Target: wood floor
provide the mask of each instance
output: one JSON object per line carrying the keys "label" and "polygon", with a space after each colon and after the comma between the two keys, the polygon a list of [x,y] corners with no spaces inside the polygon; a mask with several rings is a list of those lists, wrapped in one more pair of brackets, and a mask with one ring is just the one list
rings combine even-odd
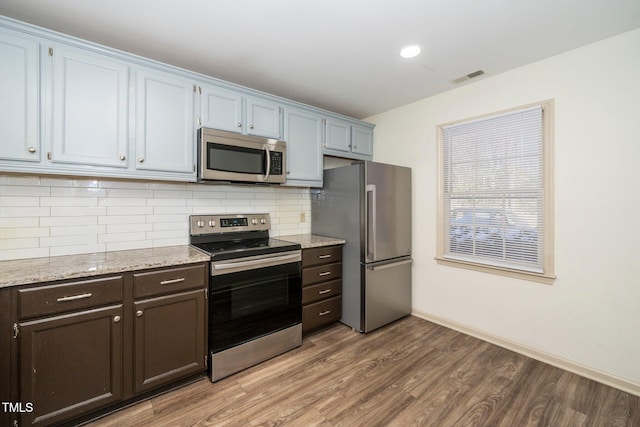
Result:
{"label": "wood floor", "polygon": [[640,398],[617,390],[418,318],[410,316],[364,336],[340,324],[305,338],[301,347],[213,384],[204,380],[136,405],[94,422],[91,426],[318,426],[560,426],[640,426]]}

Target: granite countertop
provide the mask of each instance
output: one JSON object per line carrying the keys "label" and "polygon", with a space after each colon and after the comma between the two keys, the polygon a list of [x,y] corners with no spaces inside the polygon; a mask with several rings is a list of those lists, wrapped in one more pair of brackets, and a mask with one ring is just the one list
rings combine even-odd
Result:
{"label": "granite countertop", "polygon": [[299,234],[295,235],[278,236],[274,238],[278,239],[301,244],[302,249],[335,245],[338,245],[346,243],[345,239],[331,237],[321,236],[310,234]]}
{"label": "granite countertop", "polygon": [[188,245],[98,253],[4,261],[0,261],[0,288],[43,282],[124,272],[129,271],[186,264],[209,261],[210,257],[202,252]]}

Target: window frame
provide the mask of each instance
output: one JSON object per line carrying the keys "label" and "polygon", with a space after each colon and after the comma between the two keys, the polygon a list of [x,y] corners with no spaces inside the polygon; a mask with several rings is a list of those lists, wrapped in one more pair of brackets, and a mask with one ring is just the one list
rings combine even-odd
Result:
{"label": "window frame", "polygon": [[[554,269],[554,100],[550,99],[477,116],[454,121],[437,125],[437,171],[436,254],[435,258],[438,264],[494,274],[546,284],[552,284],[556,277]],[[446,127],[489,118],[537,106],[542,108],[542,146],[543,166],[542,171],[543,193],[543,216],[544,220],[542,256],[543,260],[542,265],[543,271],[539,273],[507,267],[495,266],[464,260],[445,258],[445,243],[449,236],[446,219],[450,213],[446,211],[444,184],[445,161],[444,156],[444,131]]]}

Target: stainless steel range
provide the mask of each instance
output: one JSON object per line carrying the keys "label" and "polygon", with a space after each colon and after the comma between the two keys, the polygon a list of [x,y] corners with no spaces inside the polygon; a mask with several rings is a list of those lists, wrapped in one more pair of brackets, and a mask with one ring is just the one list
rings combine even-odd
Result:
{"label": "stainless steel range", "polygon": [[211,380],[215,381],[301,345],[302,338],[301,269],[301,249],[299,244],[269,238],[270,220],[269,214],[229,214],[225,215],[190,215],[190,243],[211,256],[211,274],[209,286],[209,372]]}

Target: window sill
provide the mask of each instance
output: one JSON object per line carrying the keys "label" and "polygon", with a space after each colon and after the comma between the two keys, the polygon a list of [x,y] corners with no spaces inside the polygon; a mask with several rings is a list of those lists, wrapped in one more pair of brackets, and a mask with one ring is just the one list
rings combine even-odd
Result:
{"label": "window sill", "polygon": [[436,257],[437,264],[467,269],[491,274],[495,274],[507,277],[531,281],[544,284],[552,285],[556,277],[555,275],[543,274],[516,270],[505,268],[489,266],[475,263]]}

